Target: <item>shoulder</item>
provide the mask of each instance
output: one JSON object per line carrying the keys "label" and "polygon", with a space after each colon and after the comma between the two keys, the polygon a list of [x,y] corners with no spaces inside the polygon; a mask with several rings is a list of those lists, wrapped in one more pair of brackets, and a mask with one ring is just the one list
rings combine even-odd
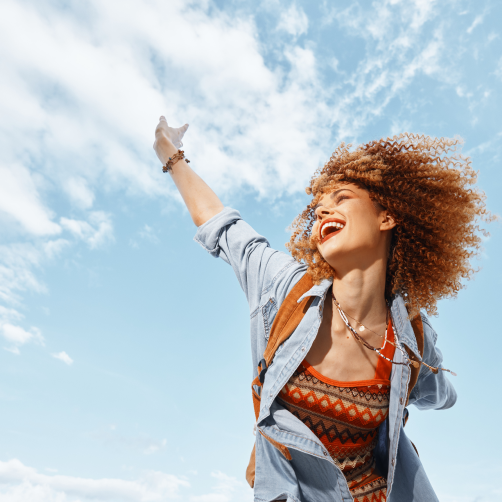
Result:
{"label": "shoulder", "polygon": [[438,335],[432,325],[430,318],[423,313],[421,313],[420,316],[422,320],[424,337],[424,346],[423,361],[432,366],[437,366],[442,360],[442,354],[436,346]]}
{"label": "shoulder", "polygon": [[424,331],[424,337],[429,340],[429,342],[435,345],[437,341],[437,336],[438,336],[436,332],[432,326],[430,319],[422,312],[421,311],[420,316],[422,320]]}

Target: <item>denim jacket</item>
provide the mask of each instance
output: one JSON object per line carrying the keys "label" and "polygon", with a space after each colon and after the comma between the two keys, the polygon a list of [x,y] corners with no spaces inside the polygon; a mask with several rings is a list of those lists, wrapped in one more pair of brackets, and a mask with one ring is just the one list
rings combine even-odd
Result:
{"label": "denim jacket", "polygon": [[[299,301],[306,296],[314,297],[310,307],[296,330],[279,348],[267,371],[261,394],[261,408],[256,424],[257,429],[274,440],[288,447],[293,460],[288,460],[268,441],[260,434],[256,434],[256,468],[254,492],[255,501],[265,502],[285,499],[289,502],[347,502],[353,500],[342,472],[336,465],[321,442],[306,425],[278,403],[275,398],[309,351],[321,323],[325,298],[332,281],[324,280],[321,284],[313,286]],[[214,257],[220,257],[231,265],[248,300],[250,313],[253,378],[257,375],[257,367],[266,347],[272,324],[279,307],[288,293],[306,271],[307,267],[297,262],[289,255],[270,248],[268,241],[242,220],[238,211],[227,207],[197,229],[195,240]],[[430,502],[438,500],[428,479],[418,456],[403,429],[407,391],[410,374],[409,365],[393,365],[391,376],[391,389],[388,418],[379,428],[378,443],[374,453],[379,471],[387,478],[387,501],[392,502]],[[417,382],[410,396],[409,403],[421,409],[447,409],[456,402],[456,392],[443,371],[434,374],[422,364]],[[402,297],[398,295],[391,302],[391,314],[397,339],[421,359],[414,334]],[[422,315],[425,341],[423,361],[432,366],[440,366],[443,354],[435,347],[437,336],[426,316]],[[408,358],[400,351],[395,351],[394,361],[401,362]]]}

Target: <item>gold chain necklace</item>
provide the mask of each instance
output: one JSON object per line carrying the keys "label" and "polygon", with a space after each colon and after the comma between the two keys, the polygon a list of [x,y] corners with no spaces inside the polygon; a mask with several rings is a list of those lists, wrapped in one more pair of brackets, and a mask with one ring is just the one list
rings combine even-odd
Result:
{"label": "gold chain necklace", "polygon": [[[407,365],[408,363],[416,368],[423,365],[430,369],[435,375],[441,370],[446,372],[450,372],[453,376],[457,376],[456,373],[448,369],[439,367],[433,367],[422,361],[416,361],[411,359],[406,353],[399,343],[394,343],[387,339],[387,328],[385,334],[385,338],[383,346],[379,349],[369,344],[350,324],[347,318],[347,314],[342,310],[340,305],[332,293],[333,302],[339,313],[339,314],[346,326],[352,334],[355,339],[364,346],[369,349],[376,352],[379,356],[393,364],[400,365]],[[388,358],[381,353],[387,342],[391,344],[405,355],[404,362],[394,361]],[[355,319],[350,316],[350,317],[366,329],[376,334],[376,333],[371,330]],[[389,313],[389,308],[387,308],[387,317]],[[397,342],[397,334],[395,334],[396,340]]]}

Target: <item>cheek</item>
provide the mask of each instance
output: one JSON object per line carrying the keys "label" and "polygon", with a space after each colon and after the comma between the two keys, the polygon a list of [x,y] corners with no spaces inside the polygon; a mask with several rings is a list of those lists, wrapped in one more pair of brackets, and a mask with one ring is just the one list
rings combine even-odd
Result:
{"label": "cheek", "polygon": [[362,219],[356,227],[351,228],[347,235],[347,239],[350,244],[355,247],[373,247],[376,242],[378,241],[380,232],[377,225],[373,221],[366,219]]}

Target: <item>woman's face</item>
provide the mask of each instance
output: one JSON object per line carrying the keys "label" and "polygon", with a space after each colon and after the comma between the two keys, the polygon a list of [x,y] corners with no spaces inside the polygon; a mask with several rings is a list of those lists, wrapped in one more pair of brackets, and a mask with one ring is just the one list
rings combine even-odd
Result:
{"label": "woman's face", "polygon": [[315,209],[316,220],[312,230],[312,235],[323,258],[336,270],[343,268],[365,268],[378,259],[386,259],[390,245],[391,231],[395,224],[394,219],[383,209],[378,209],[369,196],[368,191],[353,184],[341,184],[330,193],[323,195]]}

